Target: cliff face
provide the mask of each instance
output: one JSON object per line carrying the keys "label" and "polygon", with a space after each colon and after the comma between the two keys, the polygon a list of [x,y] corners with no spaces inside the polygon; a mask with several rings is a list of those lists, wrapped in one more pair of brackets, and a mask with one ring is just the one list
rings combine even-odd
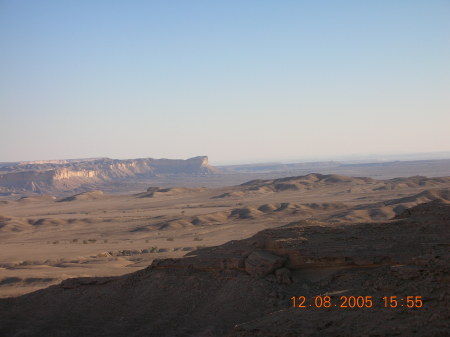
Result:
{"label": "cliff face", "polygon": [[184,160],[141,158],[142,159],[119,160],[104,158],[97,159],[50,161],[39,161],[14,163],[0,167],[0,192],[6,193],[11,192],[24,192],[29,191],[47,193],[54,193],[93,187],[97,188],[104,184],[112,183],[129,179],[157,177],[159,175],[175,174],[204,175],[218,173],[219,171],[208,164],[208,159],[205,155]]}
{"label": "cliff face", "polygon": [[204,156],[200,156],[184,160],[158,159],[151,159],[151,166],[155,168],[155,173],[159,173],[186,174],[205,174],[218,173],[219,170],[209,165],[208,161],[208,157]]}

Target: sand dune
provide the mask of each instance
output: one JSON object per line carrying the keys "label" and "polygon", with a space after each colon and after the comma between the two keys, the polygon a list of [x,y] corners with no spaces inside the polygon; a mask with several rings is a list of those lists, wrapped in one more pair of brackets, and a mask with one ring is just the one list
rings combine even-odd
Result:
{"label": "sand dune", "polygon": [[380,206],[378,207],[373,207],[365,209],[358,208],[350,210],[345,212],[340,215],[336,216],[336,219],[339,219],[340,221],[351,222],[377,221],[391,219],[397,214],[391,207],[386,207]]}
{"label": "sand dune", "polygon": [[450,177],[426,178],[428,177],[417,176],[405,178],[398,178],[387,180],[378,180],[370,178],[360,177],[350,177],[332,174],[327,175],[312,173],[307,175],[303,176],[266,180],[256,179],[258,180],[252,180],[235,187],[231,190],[212,197],[215,198],[222,198],[233,197],[237,198],[245,196],[268,193],[273,193],[294,191],[301,192],[314,189],[343,186],[348,186],[348,192],[352,193],[371,190],[376,191],[391,191],[412,188],[437,187],[450,185]]}
{"label": "sand dune", "polygon": [[[245,220],[260,219],[269,216],[292,216],[302,214],[307,216],[317,214],[322,211],[335,211],[347,208],[346,204],[340,203],[315,203],[297,204],[288,202],[286,203],[277,203],[265,204],[258,206],[250,206],[235,208],[226,211],[214,212],[200,215],[188,218],[176,219],[155,224],[157,228],[166,230],[170,229],[193,228],[196,226],[211,226],[225,224],[237,220]],[[146,227],[139,227],[132,230],[134,231],[150,231],[153,226],[150,225]]]}
{"label": "sand dune", "polygon": [[360,205],[335,216],[338,219],[346,221],[374,221],[392,219],[401,213],[406,209],[421,204],[436,200],[444,202],[450,201],[450,189],[445,188],[443,189],[431,189],[425,190],[417,194],[396,199],[387,200],[382,202],[368,205]]}
{"label": "sand dune", "polygon": [[[7,232],[17,232],[30,231],[39,227],[59,226],[64,225],[71,221],[55,218],[40,218],[36,219],[30,218],[26,218],[8,217],[0,216],[0,231]],[[81,221],[85,224],[86,219]]]}
{"label": "sand dune", "polygon": [[428,189],[414,195],[402,198],[390,200],[385,202],[386,205],[398,204],[402,203],[407,204],[414,204],[422,203],[438,199],[450,201],[450,189],[446,188],[443,189]]}
{"label": "sand dune", "polygon": [[340,202],[310,203],[299,204],[295,203],[274,203],[242,207],[220,212],[215,212],[189,218],[177,219],[158,224],[157,228],[166,230],[171,229],[193,228],[199,225],[203,226],[224,224],[235,219],[245,220],[258,219],[269,215],[284,216],[290,216],[301,215],[309,217],[318,216],[324,212],[328,215],[321,218],[328,219],[333,219],[338,222],[350,222],[379,221],[391,219],[403,212],[406,208],[415,206],[421,203],[428,202],[436,199],[446,201],[450,200],[450,189],[430,189],[414,195],[372,204],[363,204],[352,207]]}
{"label": "sand dune", "polygon": [[58,200],[58,202],[66,202],[84,200],[95,200],[100,198],[104,195],[103,191],[99,190],[92,190],[94,191],[85,192],[81,193],[68,197]]}
{"label": "sand dune", "polygon": [[16,201],[20,203],[35,202],[48,201],[52,201],[56,200],[56,197],[48,195],[38,195],[40,196],[24,197],[22,197]]}
{"label": "sand dune", "polygon": [[400,178],[396,178],[384,181],[384,185],[376,188],[378,190],[395,190],[409,188],[416,188],[418,187],[423,188],[438,187],[450,183],[450,177],[440,177],[430,178],[422,176],[412,176],[414,177]]}
{"label": "sand dune", "polygon": [[373,184],[377,181],[371,178],[349,177],[338,175],[325,175],[313,173],[303,176],[282,178],[278,179],[266,180],[259,179],[246,182],[234,188],[233,191],[224,193],[213,197],[214,198],[237,197],[254,194],[261,194],[273,192],[299,191],[303,191],[330,185],[343,184],[351,186]]}
{"label": "sand dune", "polygon": [[147,191],[142,193],[136,194],[136,197],[141,198],[151,198],[158,197],[171,196],[183,194],[190,193],[200,192],[206,190],[206,188],[165,188],[155,187],[151,187],[147,189]]}
{"label": "sand dune", "polygon": [[2,216],[0,214],[0,232],[21,232],[25,230],[30,230],[31,226],[26,219],[14,217],[10,217]]}

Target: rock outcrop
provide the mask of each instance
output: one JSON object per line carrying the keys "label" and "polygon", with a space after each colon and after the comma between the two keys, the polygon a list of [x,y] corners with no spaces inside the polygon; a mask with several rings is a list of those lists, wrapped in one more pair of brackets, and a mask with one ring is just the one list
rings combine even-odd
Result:
{"label": "rock outcrop", "polygon": [[253,276],[258,277],[263,277],[270,274],[282,266],[287,259],[284,257],[278,256],[268,252],[264,251],[254,251],[249,255],[245,261],[245,269],[247,273]]}

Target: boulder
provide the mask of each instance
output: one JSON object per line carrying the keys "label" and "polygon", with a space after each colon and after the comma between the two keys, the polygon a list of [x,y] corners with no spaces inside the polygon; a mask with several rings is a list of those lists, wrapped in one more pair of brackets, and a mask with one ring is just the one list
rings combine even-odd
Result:
{"label": "boulder", "polygon": [[249,274],[256,277],[263,277],[271,273],[275,270],[283,266],[286,261],[285,257],[278,256],[266,251],[253,251],[248,257],[245,261],[245,271]]}

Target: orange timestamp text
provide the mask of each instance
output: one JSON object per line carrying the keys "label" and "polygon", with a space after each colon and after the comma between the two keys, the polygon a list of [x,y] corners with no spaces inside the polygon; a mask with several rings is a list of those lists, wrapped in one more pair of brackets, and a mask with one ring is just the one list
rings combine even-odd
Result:
{"label": "orange timestamp text", "polygon": [[370,296],[348,296],[332,297],[325,295],[327,296],[316,296],[309,298],[305,296],[294,296],[290,299],[293,307],[298,308],[355,308],[371,308],[375,306],[380,306],[386,308],[419,308],[423,307],[423,303],[422,296],[385,296],[381,298]]}

